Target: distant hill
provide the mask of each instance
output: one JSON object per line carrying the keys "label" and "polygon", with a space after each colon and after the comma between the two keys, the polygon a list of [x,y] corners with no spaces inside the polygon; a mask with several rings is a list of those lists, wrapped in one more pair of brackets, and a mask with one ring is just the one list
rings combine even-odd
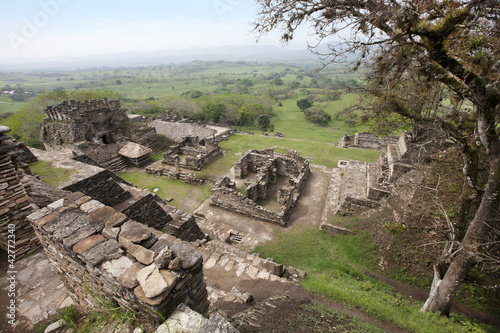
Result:
{"label": "distant hill", "polygon": [[271,46],[249,45],[238,46],[228,45],[228,46],[205,48],[191,48],[179,50],[168,50],[149,52],[132,52],[102,55],[97,55],[77,57],[60,57],[49,59],[22,59],[0,60],[0,71],[15,71],[48,69],[51,70],[65,70],[92,67],[107,67],[164,65],[191,62],[196,60],[205,61],[215,61],[219,60],[232,61],[271,62],[307,63],[318,62],[318,57],[306,49],[300,50],[295,50],[284,47]]}

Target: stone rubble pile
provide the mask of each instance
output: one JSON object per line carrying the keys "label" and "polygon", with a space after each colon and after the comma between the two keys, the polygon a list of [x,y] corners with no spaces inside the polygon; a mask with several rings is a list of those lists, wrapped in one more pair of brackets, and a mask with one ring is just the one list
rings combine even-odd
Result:
{"label": "stone rubble pile", "polygon": [[180,303],[184,303],[199,311],[208,307],[206,284],[203,278],[203,256],[187,243],[130,219],[125,215],[79,192],[75,192],[41,210],[34,212],[28,217],[49,258],[55,266],[68,289],[74,293],[77,303],[93,305],[99,297],[114,300],[121,306],[144,313],[154,319],[159,320],[158,316],[168,317]]}

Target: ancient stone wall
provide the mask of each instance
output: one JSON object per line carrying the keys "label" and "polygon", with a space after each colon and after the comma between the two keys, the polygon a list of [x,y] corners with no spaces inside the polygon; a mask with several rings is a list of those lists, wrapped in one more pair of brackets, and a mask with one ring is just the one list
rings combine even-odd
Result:
{"label": "ancient stone wall", "polygon": [[[213,144],[211,140],[205,139],[199,142],[198,137],[186,137],[182,142],[172,147],[162,155],[164,156],[163,163],[174,166],[198,171],[218,156],[222,155],[221,147],[217,144]],[[184,155],[182,159],[179,155]]]}
{"label": "ancient stone wall", "polygon": [[210,200],[210,204],[247,216],[282,226],[286,226],[286,222],[284,218],[284,214],[281,212],[275,212],[258,205],[253,201],[237,191],[236,189],[230,185],[233,182],[227,177],[222,177],[216,184],[212,190]]}
{"label": "ancient stone wall", "polygon": [[348,147],[365,149],[380,150],[385,150],[388,144],[393,144],[397,142],[399,138],[398,136],[389,135],[384,137],[380,137],[374,133],[366,132],[358,132],[351,136],[345,135],[338,141],[338,146],[342,148],[348,148]]}
{"label": "ancient stone wall", "polygon": [[45,111],[46,117],[43,122],[41,132],[41,139],[47,150],[68,150],[79,155],[86,155],[97,162],[102,164],[114,157],[127,141],[131,141],[146,145],[156,133],[155,129],[139,123],[129,121],[126,110],[122,108],[119,101],[110,101],[104,99],[99,101],[93,100],[82,102],[75,101],[65,102],[59,105],[47,107]]}
{"label": "ancient stone wall", "polygon": [[18,145],[9,139],[6,133],[10,132],[10,128],[4,126],[0,126],[0,231],[0,247],[10,255],[9,259],[17,260],[26,254],[38,248],[39,244],[29,223],[26,218],[32,211],[31,201],[28,196],[29,184],[25,178],[23,170],[18,166]]}
{"label": "ancient stone wall", "polygon": [[[226,176],[218,181],[212,190],[210,204],[248,216],[285,226],[299,198],[310,172],[309,162],[290,149],[287,154],[276,154],[273,149],[260,150],[251,150],[245,153],[235,165],[234,172],[236,178],[246,178],[250,172],[257,173],[255,179],[245,181],[245,195],[238,192],[235,183]],[[265,199],[268,195],[268,184],[276,184],[277,176],[288,177],[288,184],[278,189],[277,200],[280,206],[279,211],[272,211],[255,203],[260,199]]]}
{"label": "ancient stone wall", "polygon": [[114,206],[131,197],[131,194],[120,186],[120,183],[129,184],[108,170],[102,169],[102,171],[89,177],[80,180],[70,185],[63,188],[63,190],[74,192],[81,192],[109,206]]}
{"label": "ancient stone wall", "polygon": [[121,306],[143,314],[158,321],[169,316],[180,303],[184,303],[198,310],[205,310],[208,304],[206,286],[203,279],[202,256],[190,244],[129,219],[123,214],[77,191],[52,205],[52,209],[46,208],[36,211],[28,217],[47,255],[54,265],[68,289],[73,292],[78,303],[94,305],[99,297],[113,300]]}

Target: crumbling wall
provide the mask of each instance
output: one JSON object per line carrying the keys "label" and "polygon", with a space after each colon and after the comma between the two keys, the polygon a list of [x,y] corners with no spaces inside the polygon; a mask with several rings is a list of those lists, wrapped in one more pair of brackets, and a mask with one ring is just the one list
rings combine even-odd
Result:
{"label": "crumbling wall", "polygon": [[[260,150],[251,150],[245,153],[235,165],[234,172],[236,178],[245,178],[249,172],[257,172],[256,178],[245,182],[245,195],[238,192],[234,183],[227,176],[218,181],[212,190],[210,204],[232,211],[268,222],[274,223],[285,226],[299,198],[310,172],[309,162],[303,158],[293,150],[289,150],[287,154],[276,154],[273,149]],[[278,212],[272,211],[255,203],[260,199],[265,199],[268,195],[268,184],[275,184],[278,176],[289,177],[288,184],[278,189],[277,200],[280,207]]]}
{"label": "crumbling wall", "polygon": [[103,169],[102,171],[87,178],[81,180],[63,188],[65,190],[73,192],[81,192],[109,206],[115,206],[131,197],[130,193],[122,188],[119,183],[128,184],[123,180],[110,171]]}
{"label": "crumbling wall", "polygon": [[281,212],[275,212],[258,205],[253,201],[237,191],[234,187],[231,186],[232,181],[227,177],[222,177],[215,185],[211,192],[210,204],[247,216],[282,226],[286,226],[286,222],[284,219],[284,214]]}
{"label": "crumbling wall", "polygon": [[[211,140],[206,139],[199,141],[197,136],[195,137],[185,137],[183,141],[176,145],[171,147],[168,151],[163,154],[163,163],[174,166],[198,171],[214,159],[222,154],[222,148]],[[183,159],[179,159],[179,155],[186,155]]]}
{"label": "crumbling wall", "polygon": [[390,135],[384,137],[380,137],[374,133],[368,132],[358,132],[351,136],[345,135],[338,141],[338,146],[342,148],[348,148],[348,147],[365,149],[380,150],[385,150],[388,144],[393,144],[397,142],[399,138],[398,136]]}
{"label": "crumbling wall", "polygon": [[9,259],[15,260],[21,258],[26,254],[38,248],[39,244],[29,223],[26,218],[32,211],[31,201],[28,196],[29,187],[28,182],[24,177],[24,173],[18,164],[18,145],[9,139],[9,137],[5,134],[10,132],[10,128],[4,126],[0,126],[0,232],[0,247],[9,255]]}
{"label": "crumbling wall", "polygon": [[169,316],[181,302],[199,310],[205,310],[208,304],[206,286],[203,277],[201,254],[190,245],[174,237],[160,232],[129,219],[123,214],[81,193],[75,192],[66,197],[51,209],[45,208],[31,214],[28,218],[47,255],[56,268],[67,288],[72,291],[78,303],[86,305],[95,303],[96,295],[116,302],[121,306],[143,314],[159,321]]}

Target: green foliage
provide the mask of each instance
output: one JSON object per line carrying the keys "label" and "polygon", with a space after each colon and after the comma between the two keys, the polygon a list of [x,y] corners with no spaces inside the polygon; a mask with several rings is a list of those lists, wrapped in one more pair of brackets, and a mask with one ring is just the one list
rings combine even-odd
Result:
{"label": "green foliage", "polygon": [[296,103],[297,107],[303,111],[308,108],[312,106],[313,104],[310,100],[303,98],[305,99],[298,99]]}
{"label": "green foliage", "polygon": [[480,325],[472,321],[454,316],[447,318],[434,313],[420,313],[421,303],[408,300],[398,293],[390,286],[380,281],[367,276],[364,272],[375,270],[377,258],[374,254],[376,247],[370,240],[371,236],[367,231],[347,236],[325,234],[313,226],[296,226],[280,233],[276,239],[256,248],[255,252],[260,253],[262,257],[272,257],[276,262],[306,270],[307,274],[302,284],[307,290],[342,303],[349,307],[355,307],[369,315],[398,326],[403,329],[414,332],[483,332],[488,331],[487,325]]}
{"label": "green foliage", "polygon": [[323,126],[327,126],[328,124],[331,120],[331,115],[327,113],[322,109],[316,108],[309,108],[304,110],[304,114],[305,118],[308,122],[314,123]]}
{"label": "green foliage", "polygon": [[43,161],[36,161],[28,165],[30,169],[33,174],[39,176],[41,180],[50,185],[56,187],[62,182],[70,179],[72,175],[76,173],[76,171],[72,169],[61,168],[55,167],[52,163]]}
{"label": "green foliage", "polygon": [[256,127],[261,131],[267,131],[267,130],[270,126],[270,120],[268,115],[266,114],[262,114],[258,116],[256,120]]}

